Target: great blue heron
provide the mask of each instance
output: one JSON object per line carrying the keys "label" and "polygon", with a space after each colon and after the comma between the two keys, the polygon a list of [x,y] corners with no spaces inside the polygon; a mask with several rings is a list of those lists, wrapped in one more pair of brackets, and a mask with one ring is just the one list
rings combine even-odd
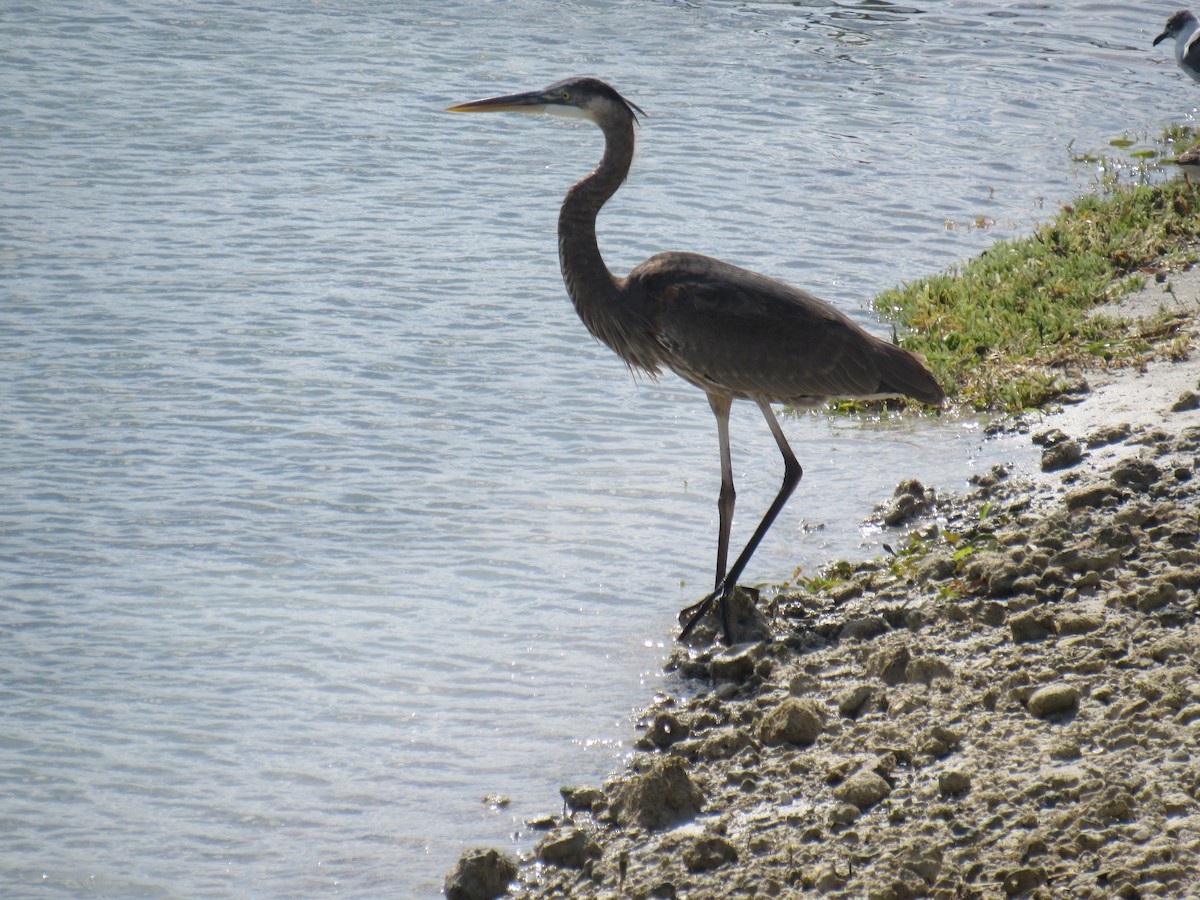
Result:
{"label": "great blue heron", "polygon": [[[601,128],[606,140],[600,166],[568,191],[560,212],[558,231],[560,262],[568,294],[588,330],[620,356],[629,368],[657,378],[664,366],[705,392],[717,421],[722,477],[718,501],[719,530],[714,591],[680,613],[684,639],[715,602],[719,609],[726,643],[733,643],[728,602],[746,565],[801,478],[802,471],[771,408],[772,401],[812,407],[832,397],[869,399],[907,395],[936,406],[945,398],[940,386],[915,355],[864,331],[841,312],[807,292],[713,258],[683,251],[655,254],[624,277],[613,277],[602,259],[596,239],[597,213],[627,177],[634,153],[636,113],[645,113],[604,82],[587,76],[562,80],[542,90],[477,100],[450,107],[448,111],[549,113],[587,119]],[[784,458],[782,487],[731,568],[726,569],[735,497],[729,442],[729,412],[735,398],[757,403]]]}
{"label": "great blue heron", "polygon": [[1175,39],[1175,54],[1178,66],[1194,80],[1200,81],[1200,21],[1192,11],[1187,9],[1180,9],[1170,16],[1165,25],[1163,32],[1153,40],[1152,45],[1156,45],[1168,38]]}

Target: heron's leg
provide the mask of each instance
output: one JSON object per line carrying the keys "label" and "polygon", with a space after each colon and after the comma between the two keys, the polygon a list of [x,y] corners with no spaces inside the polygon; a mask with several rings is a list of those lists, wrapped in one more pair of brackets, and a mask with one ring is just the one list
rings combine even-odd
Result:
{"label": "heron's leg", "polygon": [[718,498],[719,530],[714,589],[720,589],[726,573],[730,535],[736,496],[732,471],[729,432],[729,420],[732,398],[724,396],[709,394],[708,398],[716,419],[720,449],[721,485]]}
{"label": "heron's leg", "polygon": [[717,421],[722,478],[718,500],[719,528],[714,593],[681,611],[680,618],[691,617],[681,636],[686,637],[696,622],[710,607],[716,594],[721,588],[727,566],[729,541],[736,494],[733,481],[729,437],[729,420],[732,398],[721,395],[708,394],[709,402]]}
{"label": "heron's leg", "polygon": [[784,474],[781,488],[748,542],[716,590],[698,604],[683,611],[682,615],[691,615],[681,631],[680,638],[686,638],[715,600],[720,608],[726,643],[730,643],[732,639],[729,617],[728,602],[745,567],[801,479],[803,472],[785,437],[771,406],[765,401],[757,401],[765,417],[784,459]]}
{"label": "heron's leg", "polygon": [[759,406],[764,415],[783,457],[784,463],[784,473],[781,488],[752,536],[725,577],[724,582],[726,596],[732,593],[732,587],[740,576],[753,554],[800,481],[803,473],[802,469],[790,447],[771,407],[766,401],[758,401]]}

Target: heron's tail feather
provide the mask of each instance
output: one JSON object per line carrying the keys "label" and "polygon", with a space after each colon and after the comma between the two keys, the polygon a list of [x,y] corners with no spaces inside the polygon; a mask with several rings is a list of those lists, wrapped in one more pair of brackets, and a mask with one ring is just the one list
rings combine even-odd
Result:
{"label": "heron's tail feather", "polygon": [[878,359],[878,367],[883,391],[909,396],[929,405],[940,406],[945,399],[945,392],[926,367],[921,357],[896,345],[881,341],[881,352]]}

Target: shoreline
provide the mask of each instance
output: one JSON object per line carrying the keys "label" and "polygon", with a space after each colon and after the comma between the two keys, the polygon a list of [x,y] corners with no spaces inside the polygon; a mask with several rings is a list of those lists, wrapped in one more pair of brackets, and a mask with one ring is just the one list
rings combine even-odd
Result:
{"label": "shoreline", "polygon": [[[761,598],[746,641],[733,646],[678,647],[668,662],[700,689],[689,697],[662,697],[642,716],[645,730],[628,765],[602,785],[568,795],[569,809],[529,824],[546,832],[532,857],[519,861],[469,850],[446,882],[447,897],[490,897],[487,877],[516,897],[780,897],[814,890],[830,897],[1177,896],[1200,876],[1200,680],[1194,664],[1200,653],[1200,357],[1183,361],[1150,361],[1142,371],[1084,372],[1096,384],[1043,412],[1013,422],[1043,448],[1044,472],[985,474],[968,496],[937,496],[896,556],[834,567],[817,590]],[[1145,317],[1167,307],[1194,346],[1200,305],[1200,266],[1099,310],[1115,317]]]}

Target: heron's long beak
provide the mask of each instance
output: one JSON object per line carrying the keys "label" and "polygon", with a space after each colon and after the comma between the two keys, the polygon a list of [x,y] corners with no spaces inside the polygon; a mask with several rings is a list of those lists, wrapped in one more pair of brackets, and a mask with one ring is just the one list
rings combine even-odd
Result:
{"label": "heron's long beak", "polygon": [[1170,36],[1169,31],[1165,31],[1156,37],[1152,42],[1152,46],[1158,46],[1156,45]]}
{"label": "heron's long beak", "polygon": [[529,92],[505,95],[462,103],[446,108],[450,112],[517,112],[536,113],[545,111],[547,105],[544,93],[540,91]]}

